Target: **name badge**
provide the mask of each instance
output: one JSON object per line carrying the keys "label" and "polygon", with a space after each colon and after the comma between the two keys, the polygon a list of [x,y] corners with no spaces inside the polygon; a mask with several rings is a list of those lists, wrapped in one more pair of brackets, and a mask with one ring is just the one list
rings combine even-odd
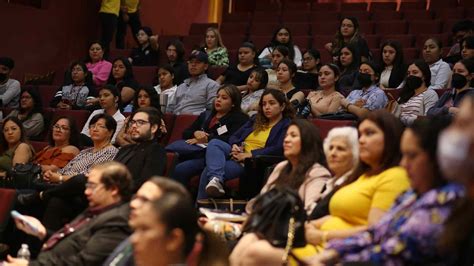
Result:
{"label": "name badge", "polygon": [[228,132],[228,130],[226,126],[227,125],[224,125],[222,126],[218,128],[217,127],[217,131],[218,135],[220,135],[224,134]]}

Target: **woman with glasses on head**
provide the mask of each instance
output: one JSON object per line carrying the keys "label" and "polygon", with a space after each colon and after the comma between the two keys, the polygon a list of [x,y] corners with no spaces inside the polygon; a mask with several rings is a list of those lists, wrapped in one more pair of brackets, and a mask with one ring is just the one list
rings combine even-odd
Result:
{"label": "woman with glasses on head", "polygon": [[50,130],[48,134],[48,146],[36,154],[34,162],[41,165],[43,173],[49,170],[56,171],[62,168],[77,155],[79,154],[79,132],[75,123],[70,117],[64,116],[57,116],[53,122]]}
{"label": "woman with glasses on head", "polygon": [[86,143],[82,144],[91,144],[90,139],[89,127],[91,119],[96,115],[105,113],[113,117],[117,124],[115,133],[111,139],[112,143],[115,143],[116,136],[123,126],[124,124],[125,118],[118,108],[118,104],[120,101],[120,95],[115,86],[111,85],[106,85],[101,87],[99,91],[99,97],[100,105],[102,109],[95,110],[89,117],[82,130],[81,140]]}
{"label": "woman with glasses on head", "polygon": [[3,131],[1,144],[0,145],[0,176],[5,177],[10,170],[17,164],[30,162],[34,155],[34,149],[27,143],[26,138],[26,134],[21,122],[18,118],[14,117],[10,117],[5,119],[3,124],[2,131]]}
{"label": "woman with glasses on head", "polygon": [[41,99],[39,93],[36,89],[32,88],[23,88],[20,97],[20,104],[19,109],[14,110],[6,117],[14,117],[18,118],[21,122],[25,131],[25,135],[29,138],[33,138],[39,136],[43,132],[44,126],[44,119],[42,113],[42,104]]}

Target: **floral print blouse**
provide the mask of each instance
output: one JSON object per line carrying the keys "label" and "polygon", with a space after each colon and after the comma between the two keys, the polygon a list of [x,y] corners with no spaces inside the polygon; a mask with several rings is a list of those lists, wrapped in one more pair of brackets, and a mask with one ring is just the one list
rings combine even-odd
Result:
{"label": "floral print blouse", "polygon": [[206,53],[208,53],[208,57],[209,65],[214,66],[227,66],[229,65],[229,61],[227,49],[223,47],[219,47],[209,52]]}
{"label": "floral print blouse", "polygon": [[443,259],[438,256],[436,246],[442,231],[444,222],[449,215],[456,200],[463,196],[464,192],[461,186],[453,184],[449,184],[442,187],[433,189],[419,196],[412,189],[401,195],[387,214],[381,219],[379,223],[371,227],[366,231],[349,238],[330,241],[326,249],[336,249],[342,261],[369,261],[379,265],[420,265],[432,262],[439,262]]}

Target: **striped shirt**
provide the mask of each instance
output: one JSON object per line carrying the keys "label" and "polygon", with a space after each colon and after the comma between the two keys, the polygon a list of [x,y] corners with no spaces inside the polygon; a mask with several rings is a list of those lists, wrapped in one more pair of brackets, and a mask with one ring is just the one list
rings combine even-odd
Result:
{"label": "striped shirt", "polygon": [[413,123],[419,116],[425,116],[430,108],[434,106],[438,99],[437,93],[433,90],[428,89],[424,92],[418,95],[411,97],[406,103],[400,104],[400,119],[404,125],[409,125]]}

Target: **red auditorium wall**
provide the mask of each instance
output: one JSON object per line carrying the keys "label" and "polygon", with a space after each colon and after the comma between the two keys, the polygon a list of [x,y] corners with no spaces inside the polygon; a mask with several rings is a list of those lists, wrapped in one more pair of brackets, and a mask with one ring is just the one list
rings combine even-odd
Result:
{"label": "red auditorium wall", "polygon": [[72,60],[83,57],[88,40],[94,39],[97,35],[97,25],[98,17],[97,12],[100,1],[79,1],[49,0],[42,9],[0,2],[0,25],[2,25],[2,37],[0,43],[0,55],[7,55],[15,59],[16,65],[13,76],[22,82],[24,73],[45,73],[50,70],[56,70],[61,77],[65,66]]}

